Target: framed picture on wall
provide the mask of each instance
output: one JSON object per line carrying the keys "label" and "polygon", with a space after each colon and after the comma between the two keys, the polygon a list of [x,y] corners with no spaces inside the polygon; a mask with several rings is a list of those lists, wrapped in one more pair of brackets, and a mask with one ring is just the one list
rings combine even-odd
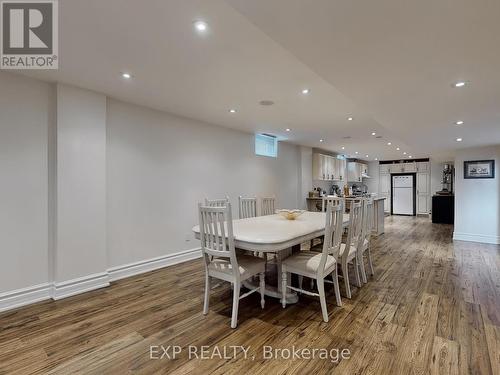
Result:
{"label": "framed picture on wall", "polygon": [[495,165],[494,160],[479,160],[475,161],[464,161],[464,178],[467,179],[495,178],[495,171],[494,169]]}

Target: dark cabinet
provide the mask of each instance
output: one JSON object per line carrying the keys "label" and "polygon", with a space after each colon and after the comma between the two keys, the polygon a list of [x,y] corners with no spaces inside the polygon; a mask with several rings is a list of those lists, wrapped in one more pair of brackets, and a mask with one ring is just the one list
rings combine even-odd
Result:
{"label": "dark cabinet", "polygon": [[440,196],[435,194],[432,198],[432,223],[454,224],[454,195],[446,195]]}

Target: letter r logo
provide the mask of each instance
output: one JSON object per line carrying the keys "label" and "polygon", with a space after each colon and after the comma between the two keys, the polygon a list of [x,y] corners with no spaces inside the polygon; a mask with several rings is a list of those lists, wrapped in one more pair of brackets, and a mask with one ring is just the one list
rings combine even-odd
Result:
{"label": "letter r logo", "polygon": [[2,1],[2,54],[20,54],[24,55],[43,54],[53,54],[53,3],[48,1],[30,2],[8,1]]}

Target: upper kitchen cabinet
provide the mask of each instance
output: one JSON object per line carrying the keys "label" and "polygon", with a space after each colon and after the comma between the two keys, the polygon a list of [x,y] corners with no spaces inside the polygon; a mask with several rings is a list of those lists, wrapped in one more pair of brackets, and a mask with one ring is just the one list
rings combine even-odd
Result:
{"label": "upper kitchen cabinet", "polygon": [[345,172],[346,174],[346,166],[347,164],[345,159],[336,159],[337,171],[337,172],[336,176],[339,181],[345,181],[346,179]]}
{"label": "upper kitchen cabinet", "polygon": [[413,162],[409,163],[405,163],[385,164],[389,166],[390,173],[414,173],[418,170],[417,169],[416,163]]}
{"label": "upper kitchen cabinet", "polygon": [[313,180],[338,181],[345,181],[345,170],[346,164],[345,160],[338,159],[337,157],[333,156],[326,155],[318,153],[313,153]]}
{"label": "upper kitchen cabinet", "polygon": [[426,160],[422,162],[412,162],[402,163],[380,164],[379,167],[379,174],[402,173],[414,173],[418,172],[423,173],[429,173],[430,169],[430,164]]}
{"label": "upper kitchen cabinet", "polygon": [[429,172],[430,168],[429,162],[417,162],[417,172]]}
{"label": "upper kitchen cabinet", "polygon": [[313,154],[313,180],[324,180],[326,179],[325,166],[325,155],[324,155],[317,153]]}
{"label": "upper kitchen cabinet", "polygon": [[380,164],[379,167],[379,173],[382,174],[390,174],[391,172],[391,164]]}
{"label": "upper kitchen cabinet", "polygon": [[411,162],[409,163],[403,163],[403,173],[413,173],[417,171],[417,166],[415,162]]}
{"label": "upper kitchen cabinet", "polygon": [[362,182],[362,178],[369,178],[368,173],[368,165],[356,162],[349,162],[348,164],[347,162],[348,178],[348,182]]}

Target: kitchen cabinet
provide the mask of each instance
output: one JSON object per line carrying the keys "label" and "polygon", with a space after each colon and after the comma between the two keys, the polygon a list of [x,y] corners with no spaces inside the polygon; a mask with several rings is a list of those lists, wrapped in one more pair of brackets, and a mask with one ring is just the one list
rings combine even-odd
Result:
{"label": "kitchen cabinet", "polygon": [[362,180],[363,176],[367,177],[368,173],[368,166],[365,164],[354,162],[349,162],[348,164],[347,162],[348,178],[348,182],[362,182]]}
{"label": "kitchen cabinet", "polygon": [[417,172],[428,172],[430,171],[430,167],[429,162],[418,162],[417,165]]}
{"label": "kitchen cabinet", "polygon": [[391,164],[390,167],[390,173],[403,173],[404,169],[403,167],[403,163],[399,163],[395,164]]}
{"label": "kitchen cabinet", "polygon": [[331,156],[323,155],[324,171],[325,177],[326,175],[325,180],[327,180],[329,181],[333,179],[333,174],[334,170]]}
{"label": "kitchen cabinet", "polygon": [[408,163],[402,163],[403,165],[403,173],[414,173],[417,171],[417,167],[415,162],[412,162]]}
{"label": "kitchen cabinet", "polygon": [[345,180],[345,171],[346,161],[333,156],[316,153],[313,156],[313,180],[336,181],[341,181]]}
{"label": "kitchen cabinet", "polygon": [[313,180],[324,180],[325,176],[323,170],[323,155],[319,154],[313,154]]}
{"label": "kitchen cabinet", "polygon": [[368,175],[368,165],[364,164],[360,164],[361,168],[361,171],[362,177]]}
{"label": "kitchen cabinet", "polygon": [[429,173],[425,172],[418,172],[417,175],[417,181],[416,190],[417,198],[416,196],[417,204],[417,214],[429,214],[430,208],[430,177]]}
{"label": "kitchen cabinet", "polygon": [[379,167],[379,173],[382,174],[387,174],[391,173],[390,170],[390,164],[380,164]]}
{"label": "kitchen cabinet", "polygon": [[386,198],[384,201],[384,212],[390,212],[391,198],[391,175],[386,173],[384,174],[380,174],[379,179],[379,196],[382,197]]}
{"label": "kitchen cabinet", "polygon": [[454,195],[443,196],[435,195],[432,198],[432,223],[454,224]]}
{"label": "kitchen cabinet", "polygon": [[389,171],[390,169],[390,173],[413,173],[417,171],[417,168],[416,163],[397,163],[395,164],[390,164]]}
{"label": "kitchen cabinet", "polygon": [[336,159],[336,168],[337,170],[335,176],[337,180],[341,181],[345,181],[346,164],[346,160],[344,159]]}
{"label": "kitchen cabinet", "polygon": [[347,164],[348,174],[348,182],[362,182],[361,172],[361,168],[358,163],[354,162],[350,162]]}

